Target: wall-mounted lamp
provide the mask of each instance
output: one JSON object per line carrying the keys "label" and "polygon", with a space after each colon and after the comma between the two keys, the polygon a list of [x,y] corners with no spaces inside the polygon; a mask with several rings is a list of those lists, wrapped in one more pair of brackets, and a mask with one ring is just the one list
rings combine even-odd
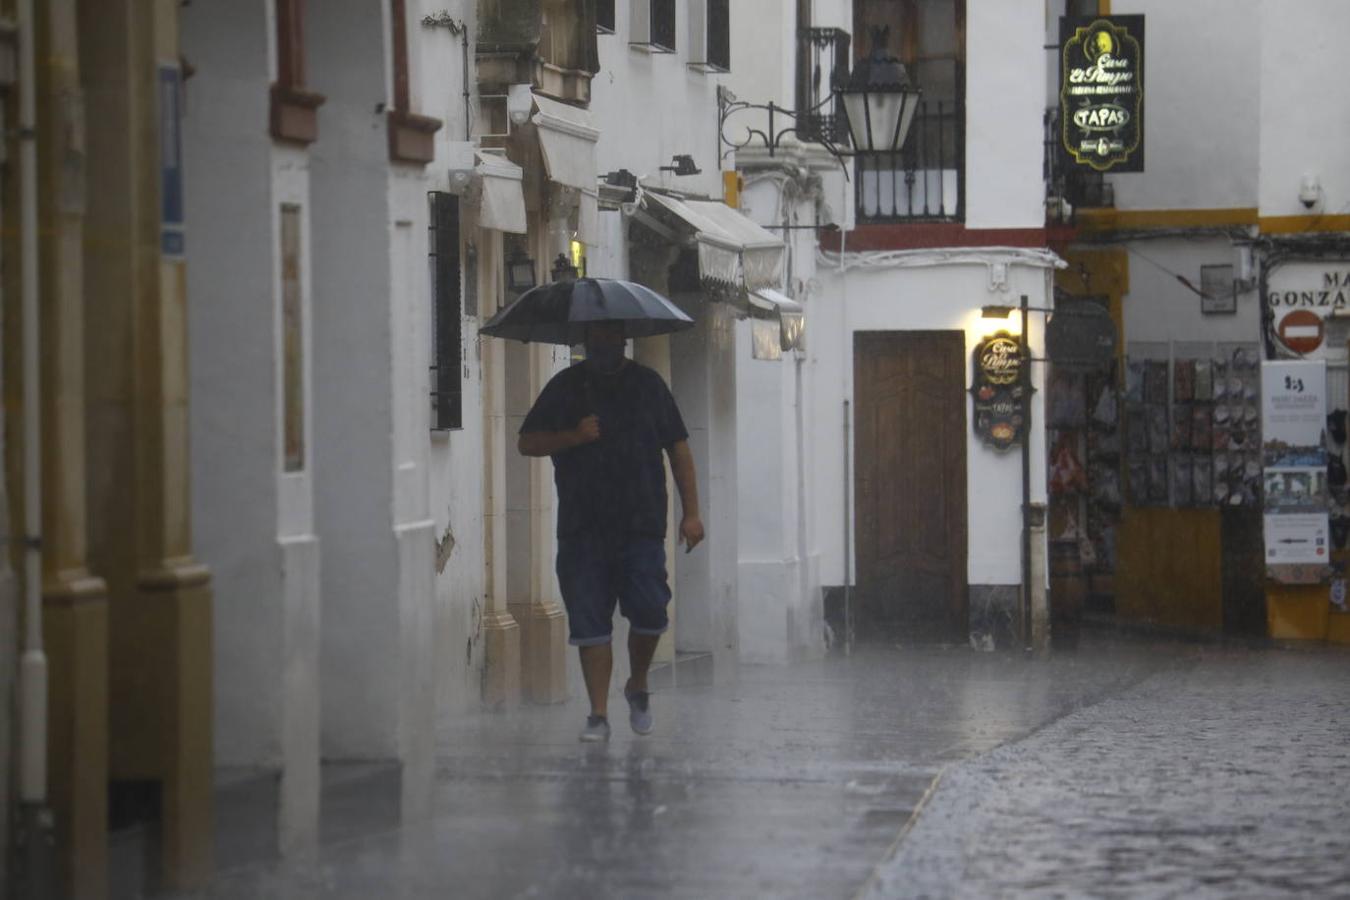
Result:
{"label": "wall-mounted lamp", "polygon": [[578,276],[578,270],[566,254],[560,252],[554,262],[551,272],[552,280],[556,282],[565,281],[575,281]]}
{"label": "wall-mounted lamp", "polygon": [[532,86],[528,84],[513,84],[508,86],[507,103],[507,113],[511,124],[517,127],[523,126],[528,121],[533,108],[533,101]]}
{"label": "wall-mounted lamp", "polygon": [[508,259],[506,263],[506,285],[508,289],[516,293],[521,293],[536,286],[535,269],[534,260],[528,256],[516,255]]}
{"label": "wall-mounted lamp", "polygon": [[677,154],[672,157],[673,165],[660,167],[660,171],[668,171],[673,173],[679,177],[701,174],[701,169],[698,168],[691,155],[683,154]]}

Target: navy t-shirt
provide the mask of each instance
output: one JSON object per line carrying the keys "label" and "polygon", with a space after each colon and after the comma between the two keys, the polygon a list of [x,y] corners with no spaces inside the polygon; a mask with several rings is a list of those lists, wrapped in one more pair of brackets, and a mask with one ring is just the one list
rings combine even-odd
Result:
{"label": "navy t-shirt", "polygon": [[586,415],[598,415],[600,440],[552,455],[559,505],[557,522],[559,539],[590,532],[665,538],[668,502],[663,451],[689,436],[670,390],[657,372],[630,360],[614,375],[593,374],[583,362],[557,373],[543,389],[520,428],[520,433],[565,431],[574,428]]}

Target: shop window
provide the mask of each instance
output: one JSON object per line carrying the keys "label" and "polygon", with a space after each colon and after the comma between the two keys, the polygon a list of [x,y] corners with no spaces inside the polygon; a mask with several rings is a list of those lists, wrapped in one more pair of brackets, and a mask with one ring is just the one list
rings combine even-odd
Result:
{"label": "shop window", "polygon": [[461,277],[459,198],[449,193],[433,192],[429,194],[429,261],[431,292],[432,336],[430,376],[431,384],[431,426],[433,430],[462,429],[463,360],[462,341],[463,300]]}
{"label": "shop window", "polygon": [[964,56],[965,0],[854,0],[853,59],[869,57],[877,40],[885,40],[887,52],[904,62],[910,79],[921,87],[923,93],[906,142],[900,152],[858,155],[855,185],[859,221],[958,221],[964,216]]}
{"label": "shop window", "polygon": [[691,0],[689,8],[690,68],[706,72],[728,72],[730,67],[729,0]]}
{"label": "shop window", "polygon": [[597,30],[601,33],[613,34],[616,30],[615,9],[615,0],[596,0],[596,22]]}
{"label": "shop window", "polygon": [[390,159],[395,161],[425,164],[434,159],[434,135],[443,125],[439,119],[413,113],[410,84],[407,8],[407,0],[390,0],[393,61],[393,104],[387,115],[387,123]]}
{"label": "shop window", "polygon": [[277,78],[271,87],[269,111],[269,129],[272,136],[278,140],[307,145],[317,139],[317,109],[325,100],[324,96],[305,87],[304,18],[305,0],[276,0]]}
{"label": "shop window", "polygon": [[631,0],[630,28],[630,45],[653,52],[672,53],[677,50],[676,29],[675,0]]}

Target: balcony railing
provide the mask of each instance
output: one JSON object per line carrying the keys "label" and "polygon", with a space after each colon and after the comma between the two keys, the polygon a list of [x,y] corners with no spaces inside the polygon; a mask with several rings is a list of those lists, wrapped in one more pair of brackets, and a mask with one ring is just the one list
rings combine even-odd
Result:
{"label": "balcony railing", "polygon": [[1114,207],[1113,185],[1105,179],[1103,174],[1067,163],[1060,145],[1060,112],[1058,107],[1050,107],[1044,113],[1044,176],[1046,187],[1046,219],[1048,223],[1073,224],[1076,220],[1076,209]]}
{"label": "balcony railing", "polygon": [[796,107],[798,111],[796,130],[802,140],[841,145],[847,142],[847,128],[841,101],[832,91],[845,82],[849,74],[850,38],[848,32],[835,28],[804,28],[799,31],[797,64]]}
{"label": "balcony railing", "polygon": [[921,100],[904,147],[897,153],[857,155],[854,177],[857,217],[860,222],[877,223],[920,221],[958,221],[964,218],[964,109],[961,100]]}

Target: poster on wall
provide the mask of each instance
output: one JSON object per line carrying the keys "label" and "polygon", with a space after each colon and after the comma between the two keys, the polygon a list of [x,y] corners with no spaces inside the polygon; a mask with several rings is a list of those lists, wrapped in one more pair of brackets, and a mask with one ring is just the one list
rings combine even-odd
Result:
{"label": "poster on wall", "polygon": [[1018,338],[1005,331],[1001,331],[979,342],[973,353],[974,377],[970,391],[974,406],[972,419],[976,434],[988,445],[998,450],[1006,450],[1022,441],[1026,425],[1025,389],[1022,383],[1023,356]]}
{"label": "poster on wall", "polygon": [[1064,17],[1060,19],[1060,146],[1069,164],[1099,171],[1144,171],[1144,15],[1121,15],[1083,19]]}
{"label": "poster on wall", "polygon": [[1330,556],[1327,471],[1328,457],[1325,446],[1327,382],[1325,361],[1269,361],[1262,363],[1262,436],[1265,556],[1269,578],[1288,583],[1308,583],[1326,578]]}

